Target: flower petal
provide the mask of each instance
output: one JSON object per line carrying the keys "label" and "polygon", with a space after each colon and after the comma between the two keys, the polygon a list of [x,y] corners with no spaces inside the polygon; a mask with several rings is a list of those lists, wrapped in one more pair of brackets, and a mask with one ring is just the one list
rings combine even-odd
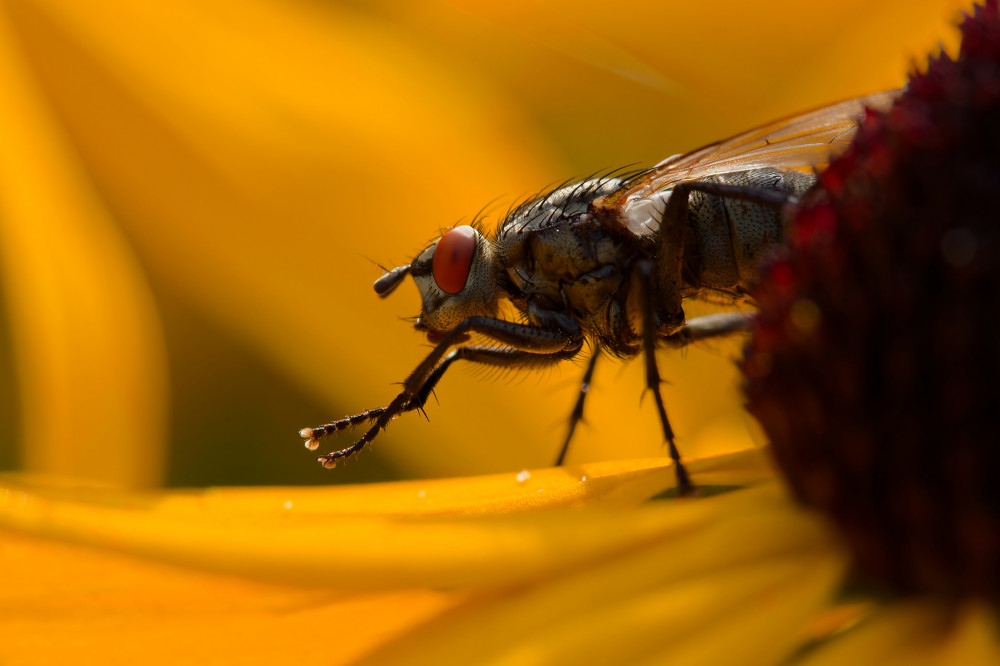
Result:
{"label": "flower petal", "polygon": [[[86,172],[23,53],[5,12],[0,10],[0,108],[4,108],[4,122],[0,124],[0,189],[0,251],[5,304],[9,307],[20,392],[24,467],[51,474],[71,474],[128,486],[150,486],[162,483],[166,392],[165,350],[157,312],[143,271]],[[135,446],[136,433],[144,433],[142,446]]]}
{"label": "flower petal", "polygon": [[[418,340],[397,319],[413,312],[412,293],[388,306],[372,294],[370,284],[381,272],[375,263],[404,262],[426,239],[502,194],[529,192],[563,174],[517,104],[480,76],[464,75],[460,60],[436,53],[434,45],[332,3],[224,0],[214,4],[185,0],[163,5],[133,0],[106,0],[85,5],[67,0],[5,0],[5,12],[39,86],[70,137],[82,169],[142,257],[149,274],[168,303],[207,320],[326,403],[360,410],[389,402],[393,382],[423,353]],[[464,447],[470,455],[507,450],[502,433],[483,431],[479,447]],[[312,422],[289,422],[287,447],[297,444],[296,430]],[[404,455],[425,459],[424,446],[402,447]],[[215,445],[228,447],[238,465],[238,437]],[[364,331],[365,353],[358,353],[359,331]]]}
{"label": "flower petal", "polygon": [[[267,513],[284,515],[288,505],[301,514],[354,517],[446,518],[460,516],[509,514],[545,508],[591,506],[614,507],[631,507],[675,485],[675,478],[669,459],[632,460],[618,460],[487,476],[333,487],[259,488],[219,488],[200,493],[173,493],[165,496],[158,506],[157,511],[217,511],[234,515],[248,513],[259,517]],[[688,462],[688,469],[699,486],[738,487],[760,482],[774,477],[767,450],[749,450],[733,454]]]}
{"label": "flower petal", "polygon": [[[128,557],[102,550],[59,544],[4,532],[0,552],[0,566],[5,576],[0,598],[0,659],[6,664],[182,664],[238,663],[243,664],[303,663],[345,664],[400,632],[453,605],[462,595],[420,590],[349,596],[315,588],[276,585],[193,571]],[[326,639],[337,627],[350,627],[349,631],[337,632],[334,643]]]}
{"label": "flower petal", "polygon": [[514,588],[492,596],[472,599],[371,655],[363,664],[404,664],[417,653],[432,663],[646,663],[722,663],[738,653],[740,663],[772,663],[796,648],[800,629],[835,590],[845,562],[824,531],[814,521],[791,508],[774,488],[761,488],[707,500],[698,505],[659,507],[665,512],[687,512],[712,504],[712,516],[682,531],[665,530],[656,540],[613,553],[584,568],[564,566],[529,588]]}
{"label": "flower petal", "polygon": [[943,641],[937,654],[937,663],[943,666],[950,664],[1000,664],[1000,626],[996,608],[982,603],[973,601],[964,603],[958,610],[954,619],[953,629],[948,637]]}
{"label": "flower petal", "polygon": [[[176,493],[161,502],[156,495],[120,498],[116,507],[112,496],[98,494],[98,503],[71,502],[11,489],[4,491],[0,526],[50,538],[103,547],[210,570],[237,573],[257,579],[355,589],[385,589],[416,585],[494,587],[564,569],[572,563],[593,561],[663,534],[684,533],[730,506],[713,501],[685,501],[623,513],[606,509],[629,500],[616,483],[602,483],[592,495],[587,483],[573,479],[577,489],[552,491],[510,478],[505,496],[494,503],[493,511],[533,509],[529,514],[457,520],[412,520],[434,514],[425,510],[427,500],[408,491],[382,515],[354,516],[319,510],[328,502],[322,498],[297,502],[291,491],[251,503],[212,497],[212,491],[196,494],[192,501]],[[604,508],[593,512],[570,512],[539,509],[589,503]],[[641,489],[653,475],[642,468],[630,474]],[[443,515],[468,514],[468,505],[456,504]],[[427,496],[435,497],[434,484],[426,482]],[[405,502],[412,508],[407,514],[399,511]],[[262,542],[261,531],[266,530],[269,537]]]}
{"label": "flower petal", "polygon": [[[19,613],[0,622],[15,638],[4,642],[2,656],[57,658],[62,653],[102,654],[105,663],[126,662],[151,644],[165,643],[150,659],[157,664],[230,655],[251,664],[281,656],[323,653],[334,664],[374,650],[372,659],[412,663],[413,651],[446,664],[541,655],[555,659],[608,653],[630,659],[661,650],[702,655],[723,645],[713,634],[716,620],[729,618],[720,629],[741,637],[758,629],[743,623],[746,605],[754,607],[756,620],[780,635],[758,634],[762,656],[787,652],[794,644],[794,625],[806,623],[811,609],[826,597],[842,565],[818,524],[792,508],[778,488],[771,485],[697,501],[659,502],[629,509],[574,511],[533,511],[520,516],[470,518],[445,522],[356,519],[288,508],[282,518],[262,503],[214,501],[209,492],[201,515],[178,493],[169,493],[164,502],[132,495],[132,507],[122,505],[125,495],[82,490],[79,501],[54,500],[7,489],[0,504],[0,524],[6,529],[0,564],[13,578],[2,594],[6,605]],[[195,573],[116,554],[115,550],[245,578]],[[97,550],[39,540],[45,536],[101,547]],[[414,587],[460,586],[461,592],[407,591]],[[54,634],[62,638],[54,648],[45,643]],[[165,640],[181,634],[185,641]]]}
{"label": "flower petal", "polygon": [[801,661],[802,666],[829,666],[847,663],[868,663],[909,665],[934,664],[996,664],[1000,658],[1000,635],[997,631],[995,611],[978,604],[970,603],[959,609],[945,599],[927,597],[898,601],[883,608],[852,629],[820,646]]}

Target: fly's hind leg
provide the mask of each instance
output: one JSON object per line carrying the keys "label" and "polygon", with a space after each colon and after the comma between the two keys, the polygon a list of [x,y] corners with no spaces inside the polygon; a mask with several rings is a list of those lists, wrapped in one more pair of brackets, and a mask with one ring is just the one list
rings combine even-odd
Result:
{"label": "fly's hind leg", "polygon": [[724,198],[745,201],[780,210],[794,199],[793,193],[705,181],[691,181],[679,184],[673,190],[661,218],[656,247],[655,285],[657,294],[654,310],[656,314],[661,335],[670,335],[680,330],[684,324],[684,315],[681,302],[684,284],[682,275],[684,263],[684,232],[687,224],[690,194],[695,191]]}
{"label": "fly's hind leg", "polygon": [[[654,271],[652,262],[644,260],[635,264],[639,279],[637,283],[642,311],[642,341],[647,388],[654,397],[666,444],[675,468],[678,492],[681,496],[693,494],[694,489],[675,443],[675,436],[667,415],[660,389],[662,381],[656,361],[656,347],[658,339],[652,284]],[[671,347],[680,348],[699,341],[747,330],[754,319],[752,313],[734,312],[697,317],[682,325],[680,329],[662,339]]]}
{"label": "fly's hind leg", "polygon": [[697,318],[686,324],[682,306],[684,255],[684,234],[688,219],[690,193],[697,191],[721,197],[748,201],[778,209],[790,202],[791,195],[786,193],[704,181],[691,181],[677,185],[673,190],[662,216],[657,236],[655,262],[645,258],[635,264],[636,282],[642,315],[642,342],[645,364],[647,389],[653,394],[670,456],[674,463],[679,494],[684,495],[693,493],[693,488],[674,441],[674,433],[668,419],[660,391],[661,379],[655,357],[657,339],[663,339],[672,347],[682,347],[702,339],[724,335],[746,329],[752,320],[751,314],[736,313]]}
{"label": "fly's hind leg", "polygon": [[730,312],[726,313],[719,313],[697,317],[687,321],[682,329],[672,335],[662,339],[667,346],[676,349],[682,348],[699,341],[725,336],[748,331],[755,317],[755,313],[745,312]]}
{"label": "fly's hind leg", "polygon": [[654,267],[650,260],[640,260],[635,269],[639,278],[636,287],[639,291],[639,300],[642,313],[642,342],[647,390],[653,395],[670,457],[674,464],[678,492],[681,496],[693,494],[693,489],[688,474],[675,443],[675,437],[666,412],[660,389],[662,381],[656,362],[657,319],[654,315],[653,277]]}

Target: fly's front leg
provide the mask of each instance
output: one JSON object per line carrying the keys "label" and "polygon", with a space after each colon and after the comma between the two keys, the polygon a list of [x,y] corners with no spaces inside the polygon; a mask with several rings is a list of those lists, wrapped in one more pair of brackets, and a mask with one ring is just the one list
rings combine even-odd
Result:
{"label": "fly's front leg", "polygon": [[316,427],[300,429],[299,433],[306,441],[305,445],[310,450],[316,450],[321,439],[343,430],[349,429],[368,421],[373,421],[385,411],[386,407],[379,407]]}
{"label": "fly's front leg", "polygon": [[[422,410],[427,400],[449,366],[456,360],[466,360],[485,365],[515,369],[538,369],[572,357],[576,352],[540,354],[512,349],[469,345],[450,351],[434,369],[418,392],[398,413],[403,413],[415,410]],[[318,448],[319,440],[343,430],[355,427],[367,421],[374,421],[387,410],[387,407],[379,407],[320,426],[300,430],[300,435],[307,439],[306,446],[312,450]]]}
{"label": "fly's front leg", "polygon": [[435,387],[451,364],[459,360],[464,360],[479,364],[518,370],[527,369],[539,369],[573,357],[578,352],[573,350],[551,353],[537,353],[509,348],[499,348],[474,345],[468,345],[456,349],[447,354],[431,373],[417,394],[403,411],[421,410]]}
{"label": "fly's front leg", "polygon": [[[373,420],[371,427],[352,446],[320,456],[319,461],[327,467],[334,467],[338,460],[358,452],[373,440],[398,415],[422,407],[433,388],[453,361],[464,358],[482,363],[520,367],[542,362],[530,357],[552,357],[553,362],[574,356],[583,344],[580,332],[570,333],[557,329],[540,328],[486,317],[470,317],[448,332],[403,384],[403,389],[388,406],[345,419],[338,423],[346,423],[345,427],[368,420]],[[495,349],[480,347],[462,347],[446,357],[451,347],[467,339],[469,333],[480,333],[507,345],[512,349]],[[307,446],[329,433],[326,426],[320,428],[306,429],[299,433],[308,439]],[[340,428],[332,427],[333,433]]]}
{"label": "fly's front leg", "polygon": [[405,381],[403,393],[411,397],[418,391],[450,348],[456,344],[465,340],[470,333],[479,333],[515,349],[540,354],[551,354],[579,350],[582,344],[582,334],[579,330],[570,333],[558,328],[545,328],[511,322],[493,318],[476,316],[463,321],[445,335],[433,350]]}

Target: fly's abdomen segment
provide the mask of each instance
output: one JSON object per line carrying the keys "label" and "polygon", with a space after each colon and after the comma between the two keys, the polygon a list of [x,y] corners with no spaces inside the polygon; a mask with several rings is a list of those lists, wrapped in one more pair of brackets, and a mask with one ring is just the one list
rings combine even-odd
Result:
{"label": "fly's abdomen segment", "polygon": [[[777,208],[750,201],[695,191],[690,193],[687,223],[684,236],[684,280],[688,288],[698,291],[708,289],[741,297],[747,293],[747,287],[758,279],[760,262],[776,246],[785,241],[785,224],[783,212]],[[795,196],[805,192],[816,181],[812,173],[764,168],[707,177],[702,181],[739,187],[757,191],[773,192]]]}

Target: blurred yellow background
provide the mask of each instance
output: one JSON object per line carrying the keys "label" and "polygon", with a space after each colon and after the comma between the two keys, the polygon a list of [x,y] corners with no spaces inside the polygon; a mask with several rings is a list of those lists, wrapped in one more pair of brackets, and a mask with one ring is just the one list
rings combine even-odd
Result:
{"label": "blurred yellow background", "polygon": [[[482,473],[550,465],[557,452],[583,367],[569,362],[554,372],[498,380],[458,365],[441,382],[427,422],[415,414],[398,420],[360,460],[327,472],[301,444],[297,429],[384,404],[428,348],[402,317],[418,314],[419,300],[410,280],[384,302],[371,291],[380,268],[408,262],[430,239],[497,199],[493,219],[508,203],[563,179],[630,164],[645,165],[796,111],[904,83],[906,71],[940,43],[954,49],[958,11],[969,4],[952,0],[838,0],[834,2],[509,2],[338,2],[314,0],[175,0],[166,4],[131,0],[0,0],[0,452],[0,467],[132,486],[330,483]],[[695,456],[752,445],[739,394],[735,344],[661,355],[665,399],[684,455]],[[583,426],[568,462],[665,454],[651,400],[642,400],[641,364],[600,363]],[[353,441],[346,435],[322,448],[339,448]]]}

